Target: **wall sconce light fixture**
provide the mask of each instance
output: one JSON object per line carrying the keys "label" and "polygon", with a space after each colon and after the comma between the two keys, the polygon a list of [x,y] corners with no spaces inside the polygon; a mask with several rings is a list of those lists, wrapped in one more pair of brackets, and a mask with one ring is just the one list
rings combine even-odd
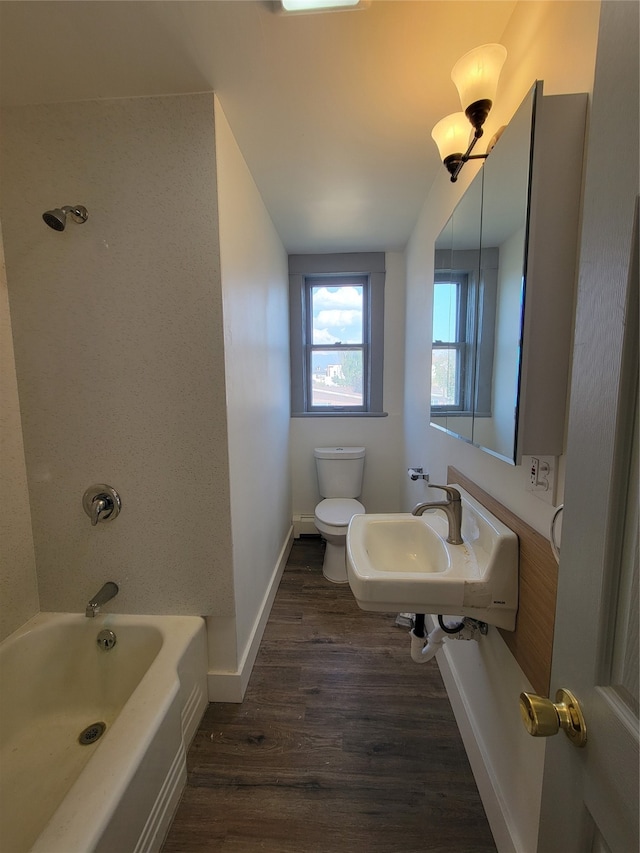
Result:
{"label": "wall sconce light fixture", "polygon": [[370,4],[371,0],[273,0],[273,8],[276,13],[289,15],[352,10],[367,8]]}
{"label": "wall sconce light fixture", "polygon": [[[471,159],[485,159],[487,154],[471,154],[477,141],[483,134],[483,125],[493,104],[500,74],[507,55],[506,49],[501,44],[486,44],[472,50],[463,56],[454,66],[451,76],[458,90],[463,111],[447,116],[437,123],[432,131],[432,136],[438,147],[442,161],[451,175],[451,181],[455,182],[465,162]],[[473,137],[469,137],[473,129]]]}

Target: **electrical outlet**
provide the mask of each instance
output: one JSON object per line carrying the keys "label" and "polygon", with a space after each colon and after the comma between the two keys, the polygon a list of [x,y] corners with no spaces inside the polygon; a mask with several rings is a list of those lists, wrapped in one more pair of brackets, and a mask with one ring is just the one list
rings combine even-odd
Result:
{"label": "electrical outlet", "polygon": [[537,490],[541,484],[539,482],[540,466],[540,462],[539,458],[535,457],[531,457],[531,465],[529,475],[529,485],[532,490]]}
{"label": "electrical outlet", "polygon": [[555,507],[556,495],[556,483],[557,457],[547,456],[533,456],[529,458],[529,465],[527,469],[526,490],[533,492],[536,496]]}

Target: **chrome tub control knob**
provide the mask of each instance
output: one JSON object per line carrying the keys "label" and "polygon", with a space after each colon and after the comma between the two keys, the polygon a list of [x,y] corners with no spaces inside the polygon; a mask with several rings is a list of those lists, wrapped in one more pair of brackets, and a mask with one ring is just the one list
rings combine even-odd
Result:
{"label": "chrome tub control knob", "polygon": [[84,510],[91,520],[92,526],[96,526],[100,522],[110,521],[117,517],[121,509],[121,499],[118,493],[111,486],[104,484],[95,484],[87,489],[83,496],[82,502]]}

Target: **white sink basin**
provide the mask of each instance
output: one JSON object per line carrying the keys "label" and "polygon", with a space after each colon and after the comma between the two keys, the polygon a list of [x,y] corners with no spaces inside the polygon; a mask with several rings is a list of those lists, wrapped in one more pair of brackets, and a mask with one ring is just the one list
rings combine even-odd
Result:
{"label": "white sink basin", "polygon": [[357,515],[352,518],[347,535],[347,570],[350,586],[358,604],[363,610],[441,614],[470,616],[484,622],[514,631],[518,599],[518,539],[514,533],[460,487],[456,486],[462,496],[462,545],[447,544],[448,522],[442,510],[427,511],[420,517],[407,513]]}

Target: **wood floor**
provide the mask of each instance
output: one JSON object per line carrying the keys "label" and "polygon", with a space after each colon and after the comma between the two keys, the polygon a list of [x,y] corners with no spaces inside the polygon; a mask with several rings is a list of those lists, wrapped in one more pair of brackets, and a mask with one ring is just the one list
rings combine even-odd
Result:
{"label": "wood floor", "polygon": [[332,585],[321,576],[322,552],[318,538],[296,540],[271,613],[243,704],[210,704],[188,755],[188,784],[163,848],[163,853],[197,853],[201,851],[295,853],[486,853],[496,850],[435,660],[420,666],[410,660],[408,629],[395,626],[395,614],[363,613],[355,603],[348,585]]}

